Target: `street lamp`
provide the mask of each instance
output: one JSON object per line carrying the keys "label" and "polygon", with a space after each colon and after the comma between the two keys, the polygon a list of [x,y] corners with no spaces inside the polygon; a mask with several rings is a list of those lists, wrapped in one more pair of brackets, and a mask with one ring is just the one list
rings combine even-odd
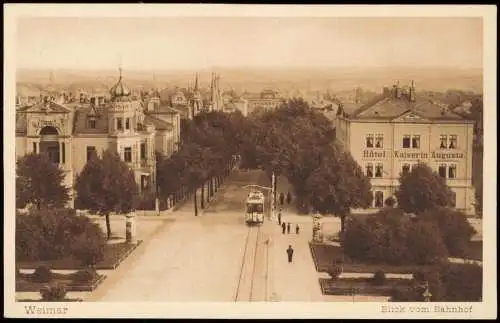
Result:
{"label": "street lamp", "polygon": [[427,280],[424,285],[425,287],[425,289],[422,295],[423,295],[425,303],[426,302],[430,302],[431,297],[432,295],[429,290],[429,285]]}

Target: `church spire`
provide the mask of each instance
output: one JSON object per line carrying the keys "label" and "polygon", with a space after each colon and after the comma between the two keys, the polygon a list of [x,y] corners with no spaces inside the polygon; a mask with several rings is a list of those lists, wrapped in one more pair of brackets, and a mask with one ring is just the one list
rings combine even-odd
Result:
{"label": "church spire", "polygon": [[195,76],[195,80],[194,91],[198,91],[199,90],[198,87],[198,71]]}

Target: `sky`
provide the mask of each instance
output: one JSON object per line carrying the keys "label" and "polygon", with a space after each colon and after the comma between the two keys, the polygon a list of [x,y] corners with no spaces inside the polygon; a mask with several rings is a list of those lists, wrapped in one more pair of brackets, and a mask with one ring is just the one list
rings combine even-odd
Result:
{"label": "sky", "polygon": [[114,69],[121,64],[124,69],[145,70],[184,69],[195,69],[216,67],[241,68],[271,67],[278,68],[311,67],[407,67],[482,68],[483,52],[482,18],[406,18],[266,17],[173,17],[101,18],[46,18],[38,17],[18,19],[16,54],[17,68],[56,69]]}

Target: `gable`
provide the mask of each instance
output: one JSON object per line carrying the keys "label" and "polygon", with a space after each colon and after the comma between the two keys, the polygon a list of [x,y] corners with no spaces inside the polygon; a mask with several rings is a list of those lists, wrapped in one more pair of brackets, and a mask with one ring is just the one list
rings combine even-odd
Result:
{"label": "gable", "polygon": [[395,122],[429,122],[430,120],[424,117],[418,113],[411,109],[404,112],[404,113],[397,117],[392,120]]}

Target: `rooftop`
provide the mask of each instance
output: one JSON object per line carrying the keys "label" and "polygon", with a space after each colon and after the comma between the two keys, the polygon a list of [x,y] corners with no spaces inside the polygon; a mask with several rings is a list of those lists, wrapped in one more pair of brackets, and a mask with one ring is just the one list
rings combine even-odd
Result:
{"label": "rooftop", "polygon": [[393,86],[392,91],[386,88],[383,94],[379,95],[369,102],[359,107],[350,113],[343,106],[343,110],[347,118],[359,120],[366,119],[372,119],[391,120],[411,113],[414,118],[433,120],[446,120],[451,121],[466,120],[462,116],[452,111],[447,105],[422,96],[417,95],[413,86],[400,88],[399,84]]}

